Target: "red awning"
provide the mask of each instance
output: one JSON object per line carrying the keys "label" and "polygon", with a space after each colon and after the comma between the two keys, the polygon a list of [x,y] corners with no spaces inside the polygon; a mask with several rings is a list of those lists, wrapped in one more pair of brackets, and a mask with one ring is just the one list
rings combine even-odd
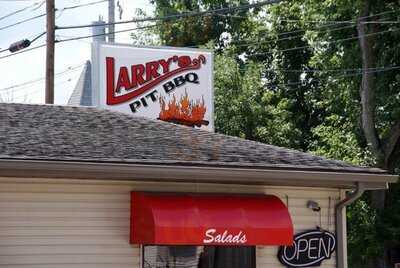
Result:
{"label": "red awning", "polygon": [[279,198],[271,195],[211,195],[187,194],[150,193],[132,192],[131,197],[131,244],[185,245],[291,245],[293,241],[293,226],[288,210]]}

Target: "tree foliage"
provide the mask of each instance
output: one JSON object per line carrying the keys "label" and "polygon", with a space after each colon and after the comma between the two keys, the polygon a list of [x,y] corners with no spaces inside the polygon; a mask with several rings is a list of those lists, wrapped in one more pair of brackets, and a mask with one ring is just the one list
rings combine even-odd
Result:
{"label": "tree foliage", "polygon": [[265,90],[264,83],[260,78],[264,65],[250,62],[245,65],[241,65],[234,56],[230,55],[230,51],[227,51],[222,54],[217,56],[215,60],[215,97],[216,131],[244,138],[287,147],[296,147],[295,138],[299,134],[290,118],[294,115],[288,109],[290,104],[288,99],[280,97],[279,93]]}

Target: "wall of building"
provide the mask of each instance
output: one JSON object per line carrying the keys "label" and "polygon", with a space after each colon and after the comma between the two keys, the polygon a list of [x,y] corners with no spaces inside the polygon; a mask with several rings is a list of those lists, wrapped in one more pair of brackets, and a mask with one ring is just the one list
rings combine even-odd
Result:
{"label": "wall of building", "polygon": [[[129,245],[130,190],[138,191],[205,192],[242,193],[265,193],[277,195],[288,205],[296,232],[312,229],[321,224],[319,214],[306,208],[307,201],[311,199],[318,202],[322,207],[321,227],[334,232],[334,208],[339,199],[340,191],[332,189],[228,185],[202,184],[117,182],[63,180],[0,178],[0,268],[106,268],[140,268],[141,247]],[[267,267],[276,268],[282,267],[277,258],[277,247],[257,247],[257,268]],[[324,262],[322,268],[335,268],[335,261],[334,257]]]}

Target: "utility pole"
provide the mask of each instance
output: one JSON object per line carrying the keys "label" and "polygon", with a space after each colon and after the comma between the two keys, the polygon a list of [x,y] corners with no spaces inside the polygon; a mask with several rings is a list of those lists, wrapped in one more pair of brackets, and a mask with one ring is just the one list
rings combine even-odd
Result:
{"label": "utility pole", "polygon": [[47,27],[46,28],[47,37],[46,44],[46,72],[45,95],[45,104],[54,104],[54,65],[55,43],[55,5],[54,0],[46,0]]}
{"label": "utility pole", "polygon": [[114,43],[115,41],[115,33],[114,35],[115,29],[115,25],[113,24],[115,21],[115,0],[109,0],[108,19],[108,23],[110,23],[108,26],[108,42],[110,43]]}

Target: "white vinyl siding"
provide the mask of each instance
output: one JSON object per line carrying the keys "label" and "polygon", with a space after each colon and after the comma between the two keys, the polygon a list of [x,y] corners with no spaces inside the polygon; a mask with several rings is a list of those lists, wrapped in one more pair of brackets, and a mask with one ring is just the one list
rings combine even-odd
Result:
{"label": "white vinyl siding", "polygon": [[[322,227],[334,232],[334,207],[338,200],[340,191],[331,189],[258,186],[184,183],[155,183],[132,182],[47,179],[27,179],[1,178],[0,183],[0,268],[129,268],[140,268],[141,247],[129,244],[130,204],[130,191],[207,192],[234,193],[267,193],[279,196],[289,208],[296,232],[315,228],[319,223],[319,214],[306,208],[307,201],[311,199],[318,202],[322,209]],[[257,268],[282,268],[277,258],[277,247],[257,247]],[[335,267],[334,255],[331,260],[325,261],[322,267],[327,268]],[[329,220],[328,210],[332,216]],[[331,202],[329,211],[329,197]]]}

